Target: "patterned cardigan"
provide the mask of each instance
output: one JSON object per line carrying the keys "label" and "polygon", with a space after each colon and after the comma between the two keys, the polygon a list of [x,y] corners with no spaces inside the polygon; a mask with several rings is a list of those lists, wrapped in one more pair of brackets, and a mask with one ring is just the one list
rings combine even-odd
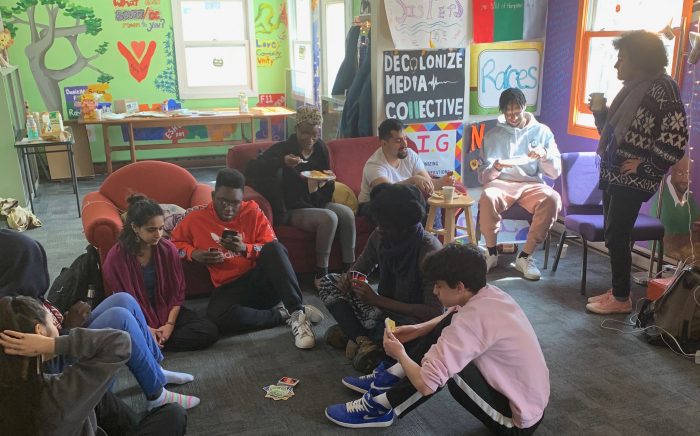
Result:
{"label": "patterned cardigan", "polygon": [[[617,147],[611,159],[601,160],[599,188],[611,192],[621,192],[638,196],[646,202],[658,190],[661,180],[671,166],[683,157],[685,147],[688,141],[688,133],[686,115],[677,84],[670,76],[664,74],[653,82],[645,94],[633,120],[621,143]],[[641,162],[635,174],[621,175],[619,166],[627,159],[640,159]],[[605,117],[596,117],[596,124],[601,132],[604,125]]]}

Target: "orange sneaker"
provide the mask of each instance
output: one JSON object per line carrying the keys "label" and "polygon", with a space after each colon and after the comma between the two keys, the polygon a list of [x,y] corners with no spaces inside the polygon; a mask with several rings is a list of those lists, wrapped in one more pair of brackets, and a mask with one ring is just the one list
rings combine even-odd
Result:
{"label": "orange sneaker", "polygon": [[631,313],[632,309],[632,304],[631,299],[621,302],[616,299],[612,294],[607,294],[596,302],[587,304],[586,307],[587,310],[594,313],[607,315],[608,314],[624,314]]}
{"label": "orange sneaker", "polygon": [[589,297],[587,301],[589,303],[594,303],[598,302],[605,297],[612,294],[612,289],[609,289],[609,290],[602,294],[597,295],[592,297]]}

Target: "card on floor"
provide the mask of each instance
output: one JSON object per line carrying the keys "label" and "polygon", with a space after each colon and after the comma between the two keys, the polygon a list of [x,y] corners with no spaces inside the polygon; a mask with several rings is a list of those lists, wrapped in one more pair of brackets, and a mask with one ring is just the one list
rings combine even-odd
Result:
{"label": "card on floor", "polygon": [[278,382],[279,385],[284,385],[293,387],[297,385],[299,381],[301,380],[286,376],[281,378]]}

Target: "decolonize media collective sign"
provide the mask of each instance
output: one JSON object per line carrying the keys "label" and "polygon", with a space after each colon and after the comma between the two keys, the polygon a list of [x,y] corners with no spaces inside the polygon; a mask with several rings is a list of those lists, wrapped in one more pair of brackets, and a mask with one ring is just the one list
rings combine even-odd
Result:
{"label": "decolonize media collective sign", "polygon": [[465,49],[456,49],[393,51],[385,51],[383,57],[384,85],[384,117],[395,118],[405,123],[417,123],[462,120],[464,115],[465,73]]}

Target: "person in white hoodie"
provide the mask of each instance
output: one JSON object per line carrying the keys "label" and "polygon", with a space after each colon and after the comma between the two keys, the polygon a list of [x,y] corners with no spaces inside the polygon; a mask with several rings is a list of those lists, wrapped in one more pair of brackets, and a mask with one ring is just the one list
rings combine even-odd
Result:
{"label": "person in white hoodie", "polygon": [[540,280],[540,272],[532,255],[537,245],[543,242],[561,209],[561,199],[558,193],[544,182],[543,175],[555,180],[561,173],[561,160],[559,151],[551,130],[545,125],[538,122],[532,114],[525,111],[526,101],[524,94],[517,87],[504,90],[499,99],[499,107],[502,113],[498,118],[497,125],[485,134],[482,151],[482,164],[479,169],[479,182],[484,186],[479,202],[479,225],[486,242],[485,254],[488,269],[495,267],[498,261],[497,236],[500,226],[502,213],[517,203],[533,215],[526,242],[515,263],[516,269],[522,273],[524,278],[531,280]]}

